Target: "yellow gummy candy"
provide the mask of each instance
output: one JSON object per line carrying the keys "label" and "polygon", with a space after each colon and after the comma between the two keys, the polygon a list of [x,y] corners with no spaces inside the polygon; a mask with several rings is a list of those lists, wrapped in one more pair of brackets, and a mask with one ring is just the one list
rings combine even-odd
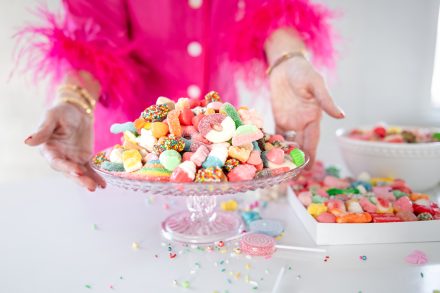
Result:
{"label": "yellow gummy candy", "polygon": [[221,209],[225,211],[236,211],[238,207],[238,203],[234,200],[227,200],[229,201],[222,202],[221,205]]}
{"label": "yellow gummy candy", "polygon": [[307,210],[312,216],[316,217],[323,213],[327,211],[327,207],[323,204],[321,203],[312,203],[308,206]]}
{"label": "yellow gummy candy", "polygon": [[135,171],[141,168],[142,168],[142,156],[139,151],[134,149],[129,149],[131,150],[127,150],[122,153],[122,158],[125,171],[130,172]]}
{"label": "yellow gummy candy", "polygon": [[137,143],[135,135],[131,132],[129,131],[125,131],[123,135],[123,147],[126,149],[137,149],[139,148]]}
{"label": "yellow gummy candy", "polygon": [[375,177],[371,178],[371,184],[374,186],[379,185],[377,184],[381,182],[388,183],[392,183],[394,180],[394,178],[388,177]]}

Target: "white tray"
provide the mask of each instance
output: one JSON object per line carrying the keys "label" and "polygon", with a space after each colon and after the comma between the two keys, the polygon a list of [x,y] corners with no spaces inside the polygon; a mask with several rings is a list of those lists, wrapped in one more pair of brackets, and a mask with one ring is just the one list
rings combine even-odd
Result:
{"label": "white tray", "polygon": [[423,242],[440,241],[440,220],[409,222],[379,223],[354,224],[321,223],[317,222],[307,211],[291,188],[288,188],[288,201],[305,228],[317,245],[363,244],[386,243]]}

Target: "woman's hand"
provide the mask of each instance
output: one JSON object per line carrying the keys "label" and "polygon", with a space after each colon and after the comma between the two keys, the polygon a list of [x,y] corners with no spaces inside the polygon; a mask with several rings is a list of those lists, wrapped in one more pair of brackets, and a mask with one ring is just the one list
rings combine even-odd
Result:
{"label": "woman's hand", "polygon": [[344,114],[339,107],[335,105],[329,93],[322,77],[305,58],[296,57],[287,60],[275,68],[269,76],[272,101],[272,108],[276,126],[277,133],[294,130],[296,133],[296,141],[312,159],[309,166],[313,166],[320,134],[320,122],[323,110],[332,117],[339,119],[344,117]]}
{"label": "woman's hand", "polygon": [[[310,160],[309,168],[312,167],[315,159],[320,132],[320,122],[323,110],[330,116],[338,119],[344,118],[344,114],[340,108],[335,105],[329,93],[322,77],[305,58],[297,55],[289,59],[285,60],[272,68],[269,78],[271,92],[272,108],[276,126],[276,131],[281,133],[287,131],[296,131],[296,142],[310,155]],[[272,33],[265,44],[265,49],[266,55],[269,65],[275,65],[282,55],[288,52],[296,52],[298,53],[306,51],[305,45],[297,32],[290,28],[280,28]]]}
{"label": "woman's hand", "polygon": [[41,152],[52,168],[73,179],[81,185],[93,191],[98,187],[105,188],[106,184],[104,180],[97,174],[93,170],[89,165],[89,161],[93,154],[93,119],[81,109],[74,105],[67,103],[61,103],[47,111],[44,121],[37,132],[28,137],[24,142],[30,146],[40,146]]}

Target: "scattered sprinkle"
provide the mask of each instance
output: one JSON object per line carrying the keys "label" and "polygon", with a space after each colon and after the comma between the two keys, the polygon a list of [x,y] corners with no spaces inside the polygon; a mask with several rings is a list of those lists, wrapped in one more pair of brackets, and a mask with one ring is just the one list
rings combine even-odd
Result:
{"label": "scattered sprinkle", "polygon": [[224,247],[225,245],[224,241],[219,241],[215,244],[219,247]]}
{"label": "scattered sprinkle", "polygon": [[264,274],[269,274],[271,272],[267,269],[266,268],[264,272],[266,273]]}
{"label": "scattered sprinkle", "polygon": [[296,279],[297,277],[297,279],[301,279],[301,275],[297,275]]}
{"label": "scattered sprinkle", "polygon": [[236,280],[240,279],[241,274],[242,273],[238,272],[234,275],[234,277]]}
{"label": "scattered sprinkle", "polygon": [[424,275],[422,271],[420,274],[423,279],[424,277]]}
{"label": "scattered sprinkle", "polygon": [[255,281],[251,280],[250,282],[249,280],[249,284],[255,287],[258,287],[258,283]]}
{"label": "scattered sprinkle", "polygon": [[176,258],[177,254],[172,252],[169,253],[169,258],[172,259]]}
{"label": "scattered sprinkle", "polygon": [[230,284],[232,284],[232,282],[228,277],[227,282]]}
{"label": "scattered sprinkle", "polygon": [[251,269],[251,265],[248,263],[245,264],[245,269],[250,270]]}
{"label": "scattered sprinkle", "polygon": [[359,260],[366,261],[367,260],[367,256],[363,255],[358,257],[361,259]]}
{"label": "scattered sprinkle", "polygon": [[95,224],[93,224],[92,227],[93,230],[98,230],[98,226]]}
{"label": "scattered sprinkle", "polygon": [[327,262],[328,261],[330,257],[329,256],[325,256],[324,261],[325,262]]}
{"label": "scattered sprinkle", "polygon": [[177,280],[173,280],[173,285],[176,286],[178,285],[178,281]]}
{"label": "scattered sprinkle", "polygon": [[405,261],[408,263],[418,265],[422,265],[427,263],[428,261],[427,255],[422,251],[418,250],[415,250],[407,256],[405,257]]}
{"label": "scattered sprinkle", "polygon": [[440,290],[436,289],[432,291],[434,292],[432,293],[440,293]]}
{"label": "scattered sprinkle", "polygon": [[123,276],[118,277],[122,280],[124,279]]}
{"label": "scattered sprinkle", "polygon": [[245,275],[245,282],[248,283],[250,282],[250,279],[249,275]]}
{"label": "scattered sprinkle", "polygon": [[186,280],[182,282],[182,287],[186,289],[189,288],[190,288],[190,282]]}
{"label": "scattered sprinkle", "polygon": [[140,246],[138,242],[133,242],[132,244],[132,248],[136,250],[140,248]]}
{"label": "scattered sprinkle", "polygon": [[200,263],[197,262],[193,265],[196,265],[194,266],[200,269],[201,267]]}
{"label": "scattered sprinkle", "polygon": [[288,270],[292,270],[292,267],[290,266],[289,265]]}
{"label": "scattered sprinkle", "polygon": [[222,267],[221,272],[225,272],[226,270],[227,269],[223,268]]}
{"label": "scattered sprinkle", "polygon": [[86,283],[85,288],[90,289],[92,288],[92,286],[88,284],[87,285]]}

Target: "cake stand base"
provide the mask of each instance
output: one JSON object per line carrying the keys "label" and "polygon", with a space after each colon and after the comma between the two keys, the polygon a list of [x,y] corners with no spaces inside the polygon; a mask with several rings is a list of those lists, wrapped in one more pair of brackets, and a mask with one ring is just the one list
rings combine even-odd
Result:
{"label": "cake stand base", "polygon": [[171,241],[175,241],[183,243],[198,244],[210,244],[239,235],[243,231],[244,226],[240,216],[236,213],[232,212],[224,212],[218,211],[213,213],[209,219],[194,219],[193,215],[194,214],[188,211],[184,211],[172,215],[162,222],[162,233],[165,238]]}

